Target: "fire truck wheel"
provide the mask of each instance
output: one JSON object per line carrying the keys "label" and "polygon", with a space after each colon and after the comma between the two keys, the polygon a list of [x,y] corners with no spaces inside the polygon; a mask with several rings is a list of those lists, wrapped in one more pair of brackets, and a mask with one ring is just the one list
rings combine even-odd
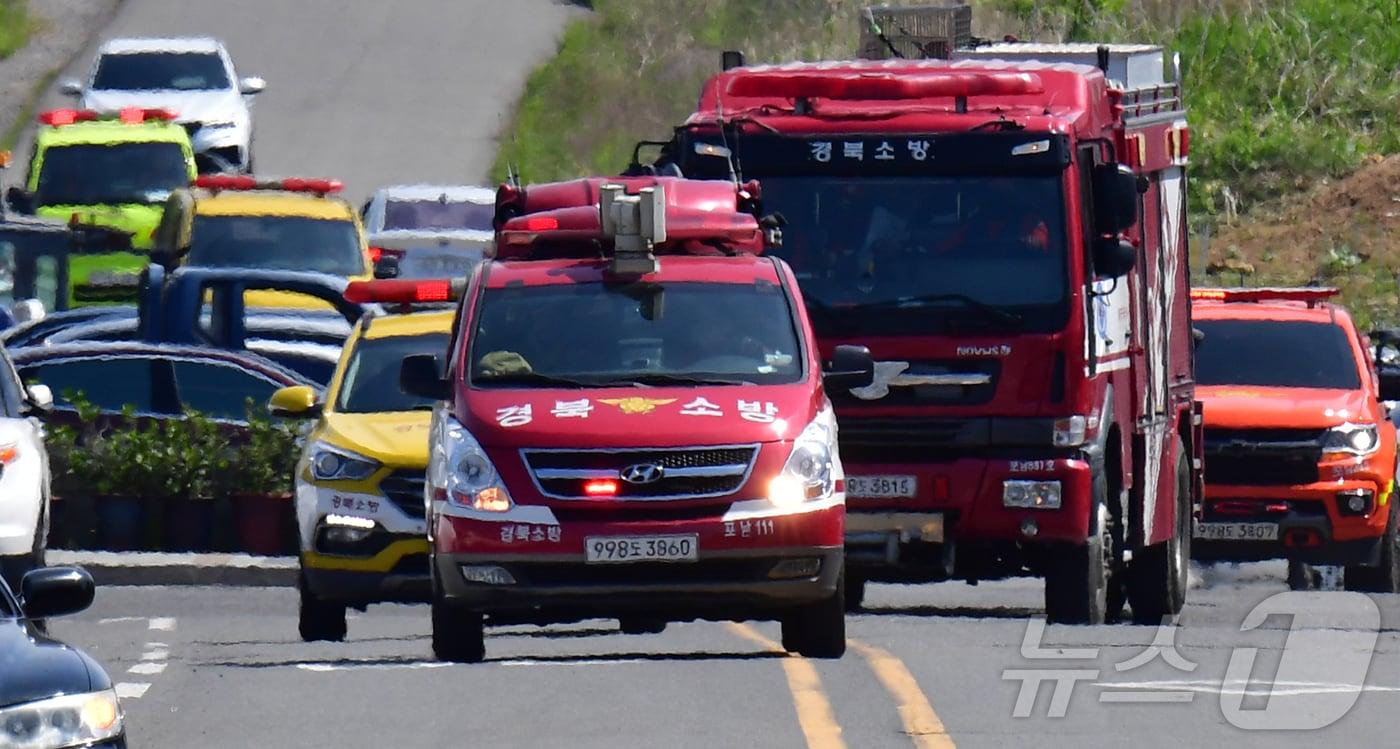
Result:
{"label": "fire truck wheel", "polygon": [[619,628],[622,633],[631,635],[652,634],[658,634],[665,631],[667,624],[666,620],[641,617],[630,616],[619,619]]}
{"label": "fire truck wheel", "polygon": [[1388,523],[1382,539],[1382,545],[1379,565],[1374,567],[1364,566],[1347,566],[1344,572],[1343,583],[1346,590],[1362,592],[1387,593],[1400,593],[1400,530],[1397,526],[1400,505],[1392,503]]}
{"label": "fire truck wheel", "polygon": [[299,616],[299,633],[305,642],[326,641],[338,642],[346,639],[347,631],[346,606],[322,600],[309,591],[303,578],[299,582],[300,601]]}
{"label": "fire truck wheel", "polygon": [[435,656],[439,661],[459,663],[478,663],[485,659],[484,618],[481,612],[449,604],[436,595],[431,603],[432,633],[432,648]]}
{"label": "fire truck wheel", "polygon": [[851,575],[846,579],[845,594],[845,610],[849,612],[856,612],[861,611],[866,588],[866,580],[858,575]]}
{"label": "fire truck wheel", "polygon": [[1189,572],[1191,501],[1191,477],[1189,459],[1179,436],[1175,442],[1176,455],[1175,530],[1171,539],[1140,550],[1135,556],[1130,570],[1129,599],[1135,622],[1139,624],[1160,624],[1164,617],[1177,615],[1184,608]]}
{"label": "fire truck wheel", "polygon": [[1051,623],[1074,624],[1103,624],[1106,616],[1109,560],[1104,537],[1105,533],[1101,531],[1082,545],[1051,549],[1051,558],[1045,576],[1045,605],[1047,621]]}
{"label": "fire truck wheel", "polygon": [[827,599],[798,608],[781,620],[782,642],[785,650],[810,658],[835,659],[843,656],[846,649],[845,622],[845,575],[844,570],[838,580],[835,593]]}
{"label": "fire truck wheel", "polygon": [[1290,559],[1288,563],[1287,580],[1290,590],[1297,591],[1308,591],[1317,590],[1320,586],[1320,575],[1312,565]]}

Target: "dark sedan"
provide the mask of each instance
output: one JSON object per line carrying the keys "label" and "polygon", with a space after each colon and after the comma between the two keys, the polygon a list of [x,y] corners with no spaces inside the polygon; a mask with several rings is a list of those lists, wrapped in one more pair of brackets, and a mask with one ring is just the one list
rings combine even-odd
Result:
{"label": "dark sedan", "polygon": [[74,568],[55,567],[33,571],[24,578],[19,599],[0,579],[0,747],[19,749],[58,749],[64,747],[100,747],[118,749],[126,747],[123,712],[109,675],[94,659],[77,649],[46,636],[41,621],[86,610],[94,598],[94,584],[87,572]]}

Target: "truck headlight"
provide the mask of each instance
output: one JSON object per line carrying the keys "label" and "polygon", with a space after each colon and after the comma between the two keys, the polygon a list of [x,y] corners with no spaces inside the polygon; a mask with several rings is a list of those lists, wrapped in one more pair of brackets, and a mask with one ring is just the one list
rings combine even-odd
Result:
{"label": "truck headlight", "polygon": [[1003,503],[1004,507],[1032,509],[1057,509],[1061,507],[1062,494],[1060,481],[1040,481],[1008,480],[1003,482]]}
{"label": "truck headlight", "polygon": [[446,500],[463,507],[486,512],[505,512],[512,508],[513,502],[498,472],[481,446],[461,423],[453,417],[434,411],[435,418],[425,485],[429,500]]}
{"label": "truck headlight", "polygon": [[1052,439],[1054,447],[1076,447],[1084,444],[1087,431],[1087,418],[1081,414],[1059,419],[1054,422]]}
{"label": "truck headlight", "polygon": [[366,479],[381,467],[380,462],[350,451],[324,443],[319,443],[311,450],[310,465],[313,478],[318,481],[331,481],[335,480],[358,481]]}
{"label": "truck headlight", "polygon": [[1324,437],[1323,446],[1323,453],[1344,453],[1361,456],[1368,455],[1376,451],[1379,446],[1379,436],[1377,426],[1373,424],[1355,424],[1347,423],[1329,429]]}
{"label": "truck headlight", "polygon": [[834,414],[829,407],[825,407],[794,441],[792,451],[782,470],[769,484],[769,501],[779,508],[793,508],[808,500],[829,496],[834,491],[836,430]]}
{"label": "truck headlight", "polygon": [[15,749],[59,749],[65,747],[81,746],[118,737],[123,731],[123,715],[119,701],[113,689],[98,692],[61,696],[0,709],[0,746]]}

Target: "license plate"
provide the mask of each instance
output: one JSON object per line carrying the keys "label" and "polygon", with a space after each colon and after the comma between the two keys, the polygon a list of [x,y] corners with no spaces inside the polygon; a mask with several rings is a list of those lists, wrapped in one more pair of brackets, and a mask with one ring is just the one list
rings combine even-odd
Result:
{"label": "license plate", "polygon": [[681,535],[649,536],[619,536],[587,537],[585,541],[586,563],[622,563],[656,561],[675,561],[692,562],[698,560],[698,536],[694,534]]}
{"label": "license plate", "polygon": [[469,273],[480,259],[479,255],[466,253],[446,255],[417,253],[408,251],[400,262],[400,274],[404,277],[439,277],[465,275]]}
{"label": "license plate", "polygon": [[849,496],[867,498],[915,497],[917,487],[916,476],[904,475],[875,475],[873,476],[848,476],[846,480],[846,491]]}
{"label": "license plate", "polygon": [[1278,524],[1274,523],[1196,523],[1194,537],[1210,540],[1274,541],[1278,539]]}

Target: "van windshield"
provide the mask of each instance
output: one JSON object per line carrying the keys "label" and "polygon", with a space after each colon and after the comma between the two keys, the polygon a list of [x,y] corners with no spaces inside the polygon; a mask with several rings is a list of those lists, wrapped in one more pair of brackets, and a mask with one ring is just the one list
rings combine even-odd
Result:
{"label": "van windshield", "polygon": [[1338,325],[1322,322],[1259,320],[1220,320],[1196,319],[1193,324],[1205,334],[1196,351],[1196,378],[1199,385],[1248,385],[1266,387],[1315,388],[1353,390],[1360,388],[1358,368],[1346,331]]}
{"label": "van windshield", "polygon": [[476,387],[575,387],[617,385],[716,384],[778,384],[798,381],[805,373],[801,345],[787,294],[777,284],[681,282],[620,285],[589,283],[487,289],[482,300],[471,344],[472,382]]}

